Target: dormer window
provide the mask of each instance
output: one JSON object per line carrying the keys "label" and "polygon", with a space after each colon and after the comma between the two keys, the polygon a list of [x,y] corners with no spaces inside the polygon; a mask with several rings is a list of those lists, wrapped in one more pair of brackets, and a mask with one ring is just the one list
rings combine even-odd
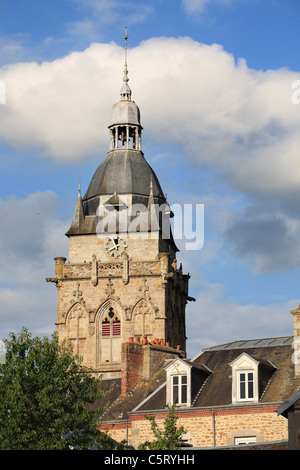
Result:
{"label": "dormer window", "polygon": [[247,354],[243,353],[230,364],[232,368],[232,402],[245,402],[252,401],[257,402],[259,398],[258,387],[258,370],[259,362]]}
{"label": "dormer window", "polygon": [[177,406],[190,406],[191,402],[191,366],[185,361],[179,358],[174,360],[173,360],[166,366],[167,390],[166,403],[171,405],[175,404]]}
{"label": "dormer window", "polygon": [[235,403],[254,402],[258,402],[264,391],[276,368],[268,361],[255,358],[244,352],[233,361],[230,365],[232,368],[232,402]]}
{"label": "dormer window", "polygon": [[187,407],[192,406],[193,401],[211,372],[206,366],[192,363],[192,362],[186,359],[177,358],[173,360],[165,367],[167,383],[166,390],[166,403],[170,405],[182,406]]}

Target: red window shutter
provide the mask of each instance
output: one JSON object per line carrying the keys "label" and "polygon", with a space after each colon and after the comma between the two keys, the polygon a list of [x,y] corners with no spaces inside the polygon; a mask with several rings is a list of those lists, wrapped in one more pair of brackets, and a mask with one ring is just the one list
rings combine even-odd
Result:
{"label": "red window shutter", "polygon": [[110,323],[108,322],[104,322],[106,323],[102,323],[102,337],[105,337],[110,336]]}
{"label": "red window shutter", "polygon": [[113,336],[120,336],[121,334],[121,323],[119,322],[114,322],[113,325]]}

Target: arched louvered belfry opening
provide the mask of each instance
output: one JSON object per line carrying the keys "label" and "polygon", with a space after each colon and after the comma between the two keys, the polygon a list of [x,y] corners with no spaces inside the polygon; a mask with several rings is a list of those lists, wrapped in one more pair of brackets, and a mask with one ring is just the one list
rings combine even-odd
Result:
{"label": "arched louvered belfry opening", "polygon": [[122,317],[119,306],[110,301],[107,305],[103,306],[100,310],[98,325],[98,362],[102,364],[107,363],[120,363],[121,359],[122,326]]}

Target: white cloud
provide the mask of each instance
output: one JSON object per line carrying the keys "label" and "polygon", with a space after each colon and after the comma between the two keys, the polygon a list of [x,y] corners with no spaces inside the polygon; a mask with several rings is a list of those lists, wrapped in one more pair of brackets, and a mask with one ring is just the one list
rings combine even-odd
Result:
{"label": "white cloud", "polygon": [[241,213],[233,213],[228,227],[225,233],[225,242],[228,248],[231,249],[236,259],[243,263],[251,264],[255,272],[270,272],[276,270],[280,270],[285,271],[297,268],[300,264],[300,249],[298,241],[300,236],[300,220],[288,217],[284,214],[279,212],[267,212],[256,207],[252,207]]}
{"label": "white cloud", "polygon": [[52,62],[34,63],[22,63],[10,66],[2,75],[6,86],[6,105],[0,108],[2,128],[1,137],[13,146],[21,146],[26,145],[36,147],[43,153],[59,161],[75,160],[95,151],[107,140],[105,130],[108,123],[109,115],[103,113],[103,109],[108,110],[112,99],[105,90],[110,88],[109,82],[113,79],[105,66],[108,65],[107,56],[117,53],[112,45],[103,46],[93,46],[83,53],[72,53],[63,59],[58,59]]}
{"label": "white cloud", "polygon": [[38,280],[47,276],[47,268],[52,270],[53,257],[57,255],[56,250],[66,250],[67,246],[63,236],[58,237],[57,235],[65,233],[67,228],[66,221],[60,220],[57,215],[59,200],[57,195],[51,191],[47,191],[30,194],[24,199],[20,199],[13,197],[6,200],[0,200],[0,215],[2,222],[0,236],[0,255],[1,259],[0,274],[0,283],[5,285],[21,283],[23,285],[34,285]]}
{"label": "white cloud", "polygon": [[8,338],[11,331],[20,332],[24,326],[35,335],[47,336],[55,331],[56,311],[57,305],[55,287],[49,285],[43,280],[38,281],[35,286],[27,287],[23,287],[19,285],[15,287],[0,288],[0,303],[1,307],[0,318],[0,339]]}
{"label": "white cloud", "polygon": [[182,3],[185,10],[189,15],[200,14],[198,13],[202,14],[210,5],[229,7],[235,4],[242,2],[249,1],[247,0],[182,0]]}
{"label": "white cloud", "polygon": [[11,198],[7,200],[0,200],[0,216],[2,221],[0,235],[0,255],[1,259],[0,272],[0,339],[6,338],[11,330],[20,331],[24,325],[35,334],[47,335],[55,330],[56,312],[56,292],[54,286],[46,283],[45,277],[54,277],[55,269],[54,256],[67,256],[68,251],[67,238],[63,236],[70,222],[62,220],[57,213],[59,202],[57,195],[50,191],[29,194],[25,199]]}
{"label": "white cloud", "polygon": [[204,10],[205,6],[211,2],[211,0],[182,0],[182,3],[184,8],[188,14],[198,13],[198,12],[202,13]]}
{"label": "white cloud", "polygon": [[0,65],[15,62],[27,60],[30,54],[29,51],[28,41],[29,37],[28,34],[19,32],[18,33],[6,35],[1,33],[0,40]]}
{"label": "white cloud", "polygon": [[274,337],[281,336],[293,336],[293,320],[290,311],[297,308],[298,300],[291,300],[287,302],[278,301],[273,303],[268,303],[264,305],[249,303],[242,304],[236,300],[227,297],[224,288],[221,284],[210,284],[203,282],[201,291],[195,303],[189,303],[187,317],[188,355],[191,357],[199,353],[202,348],[239,340]]}

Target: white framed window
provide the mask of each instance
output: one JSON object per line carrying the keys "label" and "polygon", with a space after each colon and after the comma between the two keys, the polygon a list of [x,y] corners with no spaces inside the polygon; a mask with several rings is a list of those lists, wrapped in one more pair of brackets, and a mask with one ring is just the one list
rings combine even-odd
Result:
{"label": "white framed window", "polygon": [[242,370],[244,371],[238,371],[237,374],[237,385],[238,389],[237,392],[238,400],[241,401],[249,401],[254,400],[254,370],[248,371]]}
{"label": "white framed window", "polygon": [[255,443],[256,441],[256,437],[254,436],[250,436],[246,437],[247,436],[243,437],[236,437],[234,441],[235,445],[239,445],[246,444]]}
{"label": "white framed window", "polygon": [[186,374],[181,374],[177,375],[173,375],[172,378],[172,404],[187,404],[187,383],[188,383]]}

